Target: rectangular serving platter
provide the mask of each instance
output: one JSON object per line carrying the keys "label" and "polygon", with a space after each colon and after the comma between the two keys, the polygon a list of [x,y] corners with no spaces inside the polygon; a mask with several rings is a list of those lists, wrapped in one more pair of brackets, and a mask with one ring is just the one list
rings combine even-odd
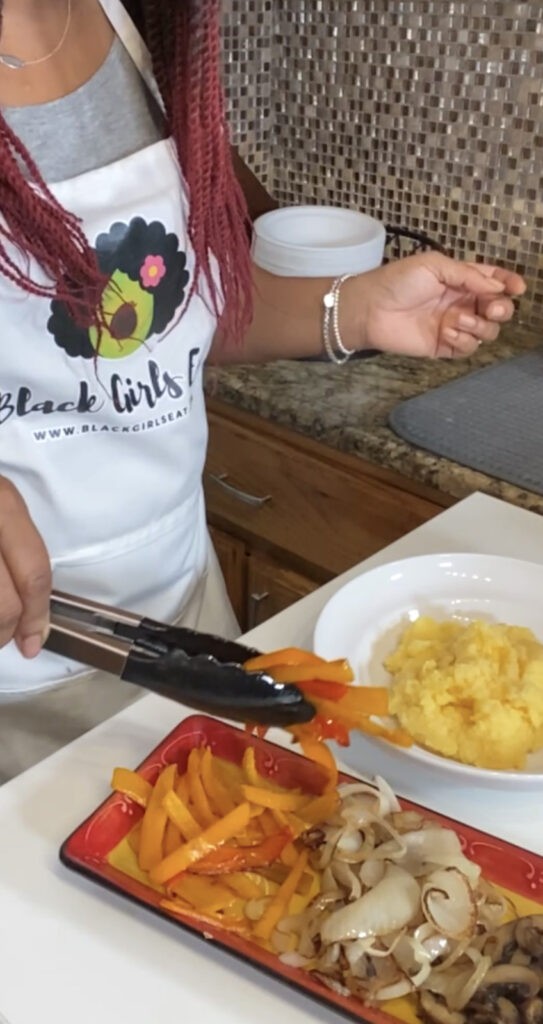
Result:
{"label": "rectangular serving platter", "polygon": [[[304,993],[331,1009],[363,1024],[395,1024],[399,1021],[411,1022],[417,1019],[408,1000],[399,1000],[383,1009],[366,1007],[360,1000],[336,993],[302,970],[285,965],[278,957],[245,938],[209,922],[167,911],[161,906],[162,894],[115,868],[108,861],[109,856],[143,816],[143,809],[121,794],[113,793],[71,834],[61,847],[60,859],[67,868],[177,924],[180,928],[214,943],[235,956]],[[240,729],[205,716],[196,715],[185,719],[153,750],[137,770],[152,784],[165,766],[174,762],[184,771],[190,750],[199,746],[209,746],[213,755],[239,765],[247,746],[254,747],[257,770],[264,777],[285,788],[298,788],[309,794],[320,793],[323,783],[322,770],[298,753],[250,735]],[[460,838],[465,855],[480,865],[485,877],[506,892],[521,913],[543,913],[543,858],[412,803],[401,799],[403,809],[419,811],[426,818],[454,830]],[[340,782],[357,782],[356,778],[342,773]]]}

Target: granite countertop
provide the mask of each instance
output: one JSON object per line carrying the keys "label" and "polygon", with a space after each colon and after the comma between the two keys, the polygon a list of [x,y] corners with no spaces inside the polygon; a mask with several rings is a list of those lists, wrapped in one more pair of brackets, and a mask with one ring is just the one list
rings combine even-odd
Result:
{"label": "granite countertop", "polygon": [[279,362],[263,366],[245,365],[207,370],[206,391],[208,395],[342,451],[351,453],[456,498],[462,498],[478,490],[543,514],[543,497],[430,453],[401,440],[388,426],[388,414],[399,402],[499,361],[519,355],[541,344],[540,336],[514,323],[505,329],[496,345],[481,347],[471,359],[454,361],[400,358],[388,355],[379,355],[354,361],[343,368],[332,367],[328,362]]}

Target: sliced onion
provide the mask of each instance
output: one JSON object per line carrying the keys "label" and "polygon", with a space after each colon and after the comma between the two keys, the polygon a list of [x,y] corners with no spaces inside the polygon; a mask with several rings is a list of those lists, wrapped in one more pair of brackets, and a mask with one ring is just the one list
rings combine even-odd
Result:
{"label": "sliced onion", "polygon": [[466,954],[472,941],[472,937],[467,937],[458,942],[445,958],[444,960],[434,967],[434,971],[441,973],[446,972]]}
{"label": "sliced onion", "polygon": [[429,922],[426,922],[417,928],[413,937],[414,943],[421,948],[422,954],[427,956],[431,963],[444,956],[448,956],[451,950],[451,940],[447,937],[437,932],[434,925]]}
{"label": "sliced onion", "polygon": [[428,876],[422,888],[422,907],[426,919],[432,923],[439,932],[449,937],[459,939],[472,935],[475,931],[477,918],[475,900],[470,886],[464,875],[454,868],[437,870]]}
{"label": "sliced onion", "polygon": [[360,898],[362,894],[362,884],[360,879],[355,873],[348,863],[341,861],[337,861],[333,863],[331,870],[336,881],[346,890],[348,899],[352,901]]}
{"label": "sliced onion", "polygon": [[375,846],[375,838],[373,832],[369,830],[362,834],[358,829],[354,830],[352,826],[348,826],[341,835],[337,843],[335,857],[348,863],[355,864],[363,862],[372,854]]}
{"label": "sliced onion", "polygon": [[386,935],[401,929],[410,923],[418,912],[420,905],[420,891],[417,882],[406,872],[394,865],[388,865],[383,879],[372,889],[367,892],[359,899],[333,912],[325,921],[321,930],[321,937],[324,944],[352,939]]}
{"label": "sliced onion", "polygon": [[470,1001],[482,983],[492,964],[490,958],[483,956],[476,950],[468,950],[467,955],[472,957],[475,964],[475,968],[462,987],[455,992],[450,998],[450,1008],[454,1010],[462,1010]]}
{"label": "sliced onion", "polygon": [[359,795],[363,795],[373,797],[376,802],[376,808],[379,814],[383,817],[392,813],[400,812],[401,808],[398,799],[389,785],[382,777],[376,776],[374,785],[365,782],[342,784],[337,788],[341,799],[352,796]]}
{"label": "sliced onion", "polygon": [[405,935],[405,928],[391,936],[384,936],[380,939],[373,937],[367,939],[359,940],[365,951],[369,955],[373,958],[379,960],[391,957],[399,943]]}
{"label": "sliced onion", "polygon": [[316,977],[327,987],[338,994],[344,996],[349,997],[351,994],[350,990],[335,979],[328,977],[325,973],[314,971],[314,976]]}
{"label": "sliced onion", "polygon": [[265,899],[250,899],[245,904],[244,911],[249,920],[253,921],[257,921],[262,917],[268,901]]}
{"label": "sliced onion", "polygon": [[341,952],[341,947],[339,943],[334,943],[329,946],[321,957],[318,965],[323,968],[329,968],[333,967],[338,963]]}
{"label": "sliced onion", "polygon": [[[455,831],[424,820],[418,812],[403,811],[386,781],[377,778],[375,787],[363,782],[339,786],[341,802],[333,817],[322,826],[323,844],[311,853],[311,866],[321,874],[321,893],[302,914],[281,920],[271,939],[276,948],[283,949],[282,962],[307,969],[334,991],[353,995],[373,1004],[415,992],[427,992],[443,1000],[451,1015],[463,1010],[482,983],[492,961],[486,950],[489,930],[498,926],[507,904],[481,876],[480,868],[466,857]],[[253,901],[252,913],[267,905],[266,900]],[[286,948],[297,937],[296,954]]]}
{"label": "sliced onion", "polygon": [[272,934],[271,939],[271,944],[274,950],[279,954],[285,954],[292,950],[292,945],[293,933],[286,933],[277,929],[275,929]]}
{"label": "sliced onion", "polygon": [[372,888],[380,882],[384,876],[386,869],[386,865],[384,860],[370,860],[363,863],[359,871],[359,877],[363,885],[368,888]]}
{"label": "sliced onion", "polygon": [[375,781],[378,787],[380,798],[380,814],[384,816],[401,811],[401,806],[394,792],[386,780],[380,776],[376,776]]}
{"label": "sliced onion", "polygon": [[476,950],[470,949],[466,951],[466,956],[473,962],[468,966],[457,966],[444,973],[433,971],[423,987],[435,994],[443,996],[450,1010],[461,1010],[466,1006],[482,983],[491,965],[490,958],[481,956]]}
{"label": "sliced onion", "polygon": [[281,962],[288,966],[295,968],[307,968],[312,963],[312,959],[302,956],[296,951],[292,951],[290,952],[282,953],[279,958]]}
{"label": "sliced onion", "polygon": [[[331,867],[331,863],[323,870],[321,877],[321,893],[328,893],[337,890],[337,886],[334,874]],[[342,895],[339,892],[338,890],[338,895]]]}
{"label": "sliced onion", "polygon": [[340,814],[341,820],[357,828],[362,829],[366,827],[369,822],[374,820],[378,810],[379,804],[377,795],[374,791],[371,796],[361,794],[349,796],[343,800]]}
{"label": "sliced onion", "polygon": [[425,827],[425,823],[424,819],[418,812],[412,811],[400,811],[391,813],[391,822],[394,828],[401,834],[409,832],[416,831]]}
{"label": "sliced onion", "polygon": [[367,945],[365,940],[355,940],[355,941],[347,943],[341,947],[352,972],[355,973],[357,966],[361,960],[366,958],[367,954]]}
{"label": "sliced onion", "polygon": [[412,982],[408,978],[404,978],[393,984],[384,987],[378,990],[375,997],[380,1001],[386,1001],[400,998],[413,992],[414,987]]}

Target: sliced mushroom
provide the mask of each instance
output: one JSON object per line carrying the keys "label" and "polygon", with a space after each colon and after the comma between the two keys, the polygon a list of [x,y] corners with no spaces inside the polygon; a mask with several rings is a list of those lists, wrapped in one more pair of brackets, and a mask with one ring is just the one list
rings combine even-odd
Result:
{"label": "sliced mushroom", "polygon": [[521,918],[517,923],[515,930],[515,940],[521,948],[537,958],[543,956],[543,915],[532,915]]}
{"label": "sliced mushroom", "polygon": [[472,1002],[467,1009],[467,1024],[522,1024],[522,1020],[521,1015],[514,1003],[507,999],[499,996],[495,999],[489,999],[483,1002]]}
{"label": "sliced mushroom", "polygon": [[532,962],[532,958],[530,954],[519,947],[516,947],[509,960],[510,963],[520,965],[526,966],[530,966]]}
{"label": "sliced mushroom", "polygon": [[496,1004],[496,1008],[498,1015],[496,1024],[521,1024],[521,1018],[520,1013],[516,1006],[509,1000],[503,997],[498,997]]}
{"label": "sliced mushroom", "polygon": [[517,947],[515,935],[515,931],[518,923],[517,918],[501,926],[492,934],[487,938],[484,948],[485,954],[490,956],[494,964],[507,963],[509,962]]}
{"label": "sliced mushroom", "polygon": [[455,1011],[451,1011],[441,999],[428,991],[423,991],[420,995],[420,1005],[424,1015],[424,1019],[432,1024],[466,1024],[466,1016],[462,1013]]}
{"label": "sliced mushroom", "polygon": [[498,995],[506,995],[517,1002],[533,998],[539,993],[540,983],[537,973],[530,968],[521,965],[509,964],[498,964],[489,969],[476,995],[491,989]]}
{"label": "sliced mushroom", "polygon": [[536,997],[525,1002],[521,1008],[523,1024],[543,1024],[543,997]]}

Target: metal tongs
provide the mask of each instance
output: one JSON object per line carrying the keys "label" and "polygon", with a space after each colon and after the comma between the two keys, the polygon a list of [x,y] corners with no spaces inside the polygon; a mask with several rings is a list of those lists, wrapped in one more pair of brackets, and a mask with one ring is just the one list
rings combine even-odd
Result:
{"label": "metal tongs", "polygon": [[242,663],[260,653],[241,644],[185,628],[172,626],[72,595],[54,591],[51,598],[51,628],[45,647],[50,651],[112,674],[126,681],[205,713],[256,725],[281,726],[301,724],[313,718],[316,711],[295,685],[278,683],[265,672],[246,672]]}

